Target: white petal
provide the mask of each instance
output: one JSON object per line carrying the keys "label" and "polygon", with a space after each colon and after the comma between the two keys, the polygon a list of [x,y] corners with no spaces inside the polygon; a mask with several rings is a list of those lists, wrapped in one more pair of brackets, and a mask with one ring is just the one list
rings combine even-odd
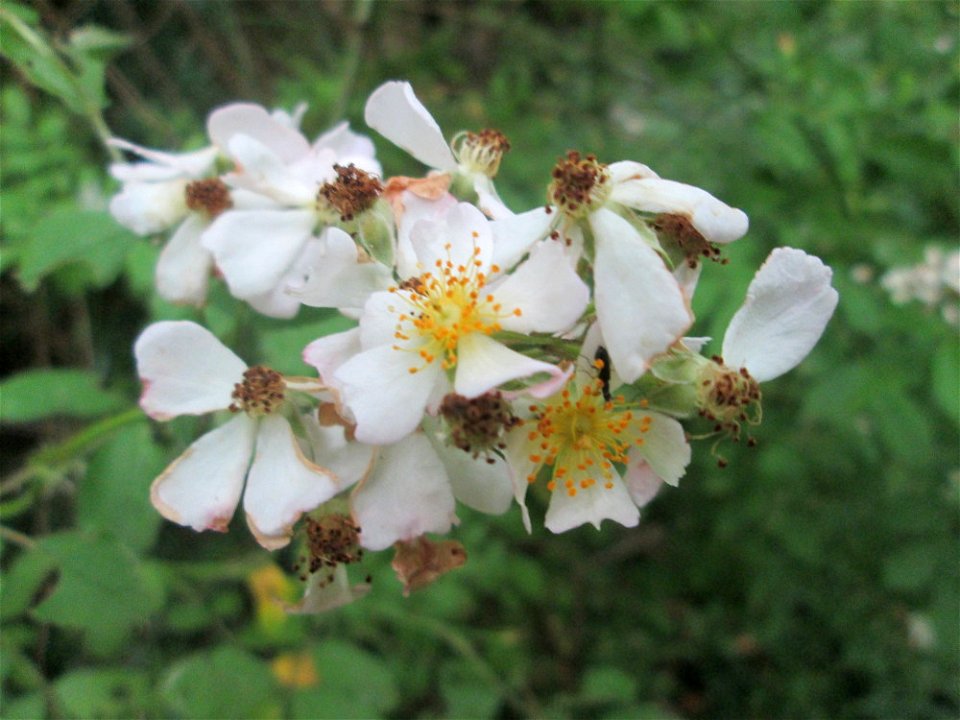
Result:
{"label": "white petal", "polygon": [[563,247],[555,241],[547,241],[534,247],[529,258],[516,269],[493,293],[497,302],[502,304],[505,312],[510,313],[515,307],[521,311],[520,316],[510,315],[501,322],[504,329],[525,333],[534,332],[559,332],[568,329],[577,322],[587,305],[589,298],[589,289],[580,277],[571,268]]}
{"label": "white petal", "polygon": [[347,429],[340,425],[322,426],[317,420],[317,413],[313,412],[301,417],[315,461],[335,474],[341,490],[351,487],[368,474],[374,461],[375,447],[355,441],[347,436]]}
{"label": "white petal", "polygon": [[744,304],[732,318],[724,338],[722,353],[725,364],[731,367],[745,367],[759,383],[771,380],[791,370],[811,351],[823,332],[838,302],[838,292],[830,286],[832,271],[820,259],[793,248],[777,248],[771,253],[750,284]]}
{"label": "white petal", "polygon": [[333,381],[334,372],[348,360],[362,350],[360,343],[360,333],[358,327],[346,331],[322,337],[307,345],[303,352],[303,361],[318,370],[320,378],[329,386]]}
{"label": "white petal", "polygon": [[188,214],[185,195],[187,180],[173,180],[161,182],[129,182],[124,184],[121,191],[111,199],[109,206],[110,214],[122,225],[142,236],[164,231],[172,227]]}
{"label": "white petal", "polygon": [[632,161],[622,161],[609,164],[608,169],[611,184],[614,186],[629,180],[635,180],[660,177],[654,171],[644,164]]}
{"label": "white petal", "polygon": [[[217,154],[217,148],[209,147],[196,151],[181,153],[171,153],[150,149],[119,138],[112,138],[107,141],[109,145],[131,152],[147,160],[152,164],[173,169],[183,176],[190,178],[198,178],[208,173],[213,167]],[[134,179],[132,178],[117,178],[119,179]]]}
{"label": "white petal", "polygon": [[196,441],[153,482],[150,495],[152,504],[166,519],[201,531],[207,529],[226,530],[241,494],[254,443],[256,423],[242,413],[226,424],[204,435]]}
{"label": "white petal", "polygon": [[442,221],[421,220],[412,227],[410,237],[413,248],[421,268],[420,272],[429,271],[437,273],[436,262],[451,262],[456,266],[466,265],[475,261],[480,263],[476,269],[487,273],[491,263],[493,240],[488,221],[478,209],[467,203],[460,203],[450,209]]}
{"label": "white petal", "polygon": [[365,120],[368,125],[396,145],[402,148],[428,167],[451,171],[457,167],[457,163],[437,123],[415,95],[409,82],[390,81],[377,88],[368,99],[365,110]]}
{"label": "white petal", "polygon": [[211,252],[233,295],[242,299],[264,294],[276,288],[284,275],[299,255],[310,236],[316,220],[313,212],[304,210],[248,210],[244,211],[229,211],[219,216],[203,234],[202,243]]}
{"label": "white petal", "polygon": [[481,173],[473,173],[472,178],[474,189],[477,195],[477,205],[486,216],[492,219],[510,218],[516,215],[503,202],[497,192],[491,178]]}
{"label": "white petal", "polygon": [[451,208],[457,204],[456,198],[447,192],[436,199],[423,198],[408,190],[401,193],[403,213],[399,220],[397,235],[397,274],[403,280],[420,274],[417,264],[417,260],[410,237],[412,229],[419,220],[425,219],[439,221],[446,217]]}
{"label": "white petal", "polygon": [[358,440],[372,444],[386,444],[394,442],[411,433],[421,421],[428,401],[436,386],[442,379],[439,363],[434,362],[411,374],[410,366],[422,366],[422,361],[416,354],[394,349],[388,345],[373,348],[353,357],[335,372],[334,380],[340,387],[343,402],[353,414],[357,423],[355,435]]}
{"label": "white petal", "polygon": [[[644,412],[639,417],[645,415],[651,418],[648,431],[644,433],[634,432],[644,439],[644,444],[631,449],[630,454],[631,462],[636,458],[645,460],[659,477],[670,485],[676,486],[684,475],[691,458],[691,449],[682,425],[675,419],[656,412]],[[635,427],[630,429],[635,432]]]}
{"label": "white petal", "polygon": [[362,597],[368,593],[371,587],[368,583],[360,583],[350,587],[348,574],[346,565],[340,564],[332,569],[333,581],[328,580],[329,572],[325,569],[310,575],[303,597],[299,602],[292,604],[282,603],[284,610],[289,614],[301,615],[306,614],[319,614],[348,604]]}
{"label": "white petal", "polygon": [[517,263],[536,241],[546,237],[556,216],[555,212],[541,207],[507,218],[498,218],[490,223],[494,244],[492,262],[505,271]]}
{"label": "white petal", "polygon": [[380,165],[375,159],[375,148],[373,142],[367,137],[354,132],[349,127],[348,122],[341,122],[317,138],[313,144],[312,149],[328,149],[333,151],[339,164],[344,165],[353,164],[366,172],[381,175]]}
{"label": "white petal", "polygon": [[165,321],[151,324],[137,339],[134,348],[138,371],[143,387],[140,405],[146,413],[155,419],[162,420],[185,414],[196,415],[227,408],[231,404],[234,385],[241,381],[248,366],[206,329],[190,321]]}
{"label": "white petal", "polygon": [[331,158],[324,158],[319,167],[315,167],[315,160],[309,153],[293,163],[287,164],[266,145],[253,138],[239,133],[230,140],[230,153],[238,165],[237,171],[226,176],[226,180],[233,186],[265,195],[282,205],[293,207],[311,207],[314,203],[319,184],[326,181],[333,172]]}
{"label": "white petal", "polygon": [[730,207],[701,188],[673,181],[656,178],[625,181],[613,187],[610,200],[644,212],[678,214],[688,216],[692,224],[708,241],[723,244],[731,242],[746,234],[748,227],[748,218],[741,210]]}
{"label": "white petal", "polygon": [[599,529],[602,520],[609,519],[628,527],[636,526],[639,521],[639,512],[622,482],[616,478],[609,489],[602,483],[597,483],[585,489],[578,489],[576,496],[571,496],[560,486],[552,493],[544,525],[554,533],[561,533],[589,522]]}
{"label": "white petal", "polygon": [[691,315],[678,283],[661,258],[647,243],[630,223],[609,210],[602,209],[590,215],[590,223],[596,239],[595,278],[595,300],[598,318],[609,355],[620,377],[631,384],[645,372],[651,360],[675,342],[692,323]]}
{"label": "white petal", "polygon": [[525,501],[525,497],[530,484],[526,478],[535,470],[535,464],[529,460],[530,452],[526,432],[521,426],[508,433],[506,441],[507,447],[505,451],[513,489],[514,497],[521,509],[523,524],[529,534],[532,530],[532,526],[528,508]]}
{"label": "white petal", "polygon": [[377,262],[360,262],[356,243],[347,233],[337,228],[329,228],[321,239],[319,256],[311,268],[305,284],[299,289],[289,289],[290,294],[306,305],[314,307],[349,308],[362,308],[372,293],[386,290],[392,283],[392,276],[389,268]]}
{"label": "white petal", "polygon": [[525,378],[540,372],[554,375],[560,369],[548,363],[533,359],[510,349],[482,333],[471,333],[460,338],[457,349],[458,357],[454,384],[456,392],[469,398],[476,397],[510,380]]}
{"label": "white petal", "polygon": [[310,267],[316,264],[322,253],[322,248],[319,241],[313,238],[309,238],[298,256],[287,270],[281,277],[276,286],[266,293],[246,298],[246,302],[257,311],[270,317],[285,319],[292,318],[297,315],[301,304],[299,299],[287,292],[290,287],[303,287]]}
{"label": "white petal", "polygon": [[455,514],[455,501],[445,468],[428,441],[422,434],[414,434],[395,444],[380,449],[372,474],[358,485],[352,496],[353,515],[361,529],[361,545],[371,550],[381,550],[400,540],[410,540],[427,532],[446,533],[457,520]]}
{"label": "white petal", "polygon": [[374,293],[367,299],[360,317],[360,333],[362,348],[367,349],[381,345],[396,344],[397,340],[395,336],[399,318],[401,313],[413,311],[419,312],[419,308],[407,303],[413,293],[406,290],[398,290],[394,292],[380,292]]}
{"label": "white petal", "polygon": [[155,280],[159,295],[169,302],[201,306],[206,300],[209,277],[213,262],[210,252],[201,246],[200,237],[208,225],[207,217],[197,213],[190,213],[164,247],[159,256],[155,270]]}
{"label": "white petal", "polygon": [[639,458],[631,461],[623,478],[631,498],[639,508],[643,508],[656,496],[663,485],[663,481],[646,462]]}
{"label": "white petal", "polygon": [[211,139],[225,154],[230,152],[230,140],[240,133],[253,138],[264,144],[284,162],[290,162],[307,153],[309,149],[309,144],[300,132],[286,123],[273,118],[262,106],[248,103],[235,103],[214,110],[209,116],[207,122],[207,130]]}
{"label": "white petal", "polygon": [[287,420],[280,416],[267,416],[260,420],[256,443],[256,453],[249,473],[243,504],[249,527],[260,544],[271,551],[288,544],[292,533],[292,526],[304,512],[309,512],[335,495],[340,488],[336,478],[329,470],[314,464],[305,458]]}
{"label": "white petal", "polygon": [[479,456],[475,459],[468,453],[458,448],[446,445],[438,441],[431,443],[446,469],[453,492],[457,500],[478,511],[490,514],[502,514],[509,508],[514,496],[514,491],[506,463],[500,457],[490,456],[492,463],[484,456]]}

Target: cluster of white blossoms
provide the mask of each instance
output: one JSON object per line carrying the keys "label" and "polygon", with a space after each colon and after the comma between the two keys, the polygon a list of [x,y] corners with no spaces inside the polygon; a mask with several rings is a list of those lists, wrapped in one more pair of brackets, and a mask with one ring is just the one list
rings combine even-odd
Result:
{"label": "cluster of white blossoms", "polygon": [[701,189],[661,178],[647,166],[629,160],[608,164],[573,151],[560,158],[545,185],[545,204],[518,214],[504,204],[492,183],[510,143],[498,130],[459,133],[450,143],[406,82],[387,82],[369,97],[366,124],[431,169],[422,177],[383,177],[371,141],[341,124],[311,143],[298,131],[299,116],[241,103],[218,109],[207,120],[210,148],[184,154],[163,153],[116,140],[115,144],[141,159],[111,168],[123,187],[110,206],[117,220],[143,235],[173,231],[156,265],[157,292],[172,302],[201,305],[212,277],[224,280],[231,294],[267,316],[290,318],[303,306],[334,309],[357,322],[353,329],[316,339],[302,351],[317,377],[287,377],[260,365],[249,367],[206,329],[192,322],[159,322],[145,329],[135,346],[144,410],[154,419],[218,412],[229,418],[195,442],[153,482],[152,503],[168,520],[198,529],[226,530],[241,499],[248,524],[259,544],[274,551],[296,539],[308,559],[304,573],[316,576],[301,611],[343,603],[363,591],[347,584],[345,567],[367,550],[398,549],[394,565],[409,591],[464,561],[463,550],[426,540],[425,533],[445,534],[457,523],[457,502],[484,513],[503,514],[516,502],[528,531],[532,528],[527,499],[536,492],[546,500],[545,526],[555,533],[608,519],[630,527],[664,483],[676,486],[690,461],[692,437],[739,440],[760,417],[760,384],[795,367],[813,348],[838,303],[828,266],[800,250],[779,247],[757,272],[723,339],[721,355],[701,355],[705,339],[685,337],[694,321],[690,303],[704,264],[724,265],[720,248],[747,233],[747,216]]}

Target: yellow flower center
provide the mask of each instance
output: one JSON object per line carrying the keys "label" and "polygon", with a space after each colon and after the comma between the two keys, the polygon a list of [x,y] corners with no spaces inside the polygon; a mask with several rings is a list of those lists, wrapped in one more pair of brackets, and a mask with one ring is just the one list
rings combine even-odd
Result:
{"label": "yellow flower center", "polygon": [[[456,366],[459,342],[464,337],[473,333],[494,334],[502,329],[501,320],[511,315],[521,316],[521,309],[505,310],[490,292],[484,292],[488,277],[482,269],[484,263],[479,257],[481,248],[475,247],[472,259],[464,264],[456,264],[450,258],[451,244],[446,244],[447,259],[438,259],[433,269],[389,289],[405,302],[403,306],[389,306],[399,317],[393,337],[404,344],[393,345],[394,350],[415,351],[423,364],[409,367],[411,374],[438,360],[445,371]],[[495,264],[489,268],[491,273],[499,272],[499,268]]]}
{"label": "yellow flower center", "polygon": [[[627,464],[630,447],[641,446],[653,420],[649,415],[637,414],[625,405],[622,397],[605,400],[603,380],[598,379],[580,388],[573,381],[559,394],[543,405],[530,406],[533,418],[524,422],[535,427],[527,430],[528,458],[535,466],[526,479],[533,484],[543,466],[553,467],[547,486],[553,492],[559,485],[570,497],[601,482],[606,489],[612,488],[615,476],[619,476],[614,464]],[[602,359],[594,363],[602,370]],[[645,407],[646,402],[641,400],[640,407]]]}

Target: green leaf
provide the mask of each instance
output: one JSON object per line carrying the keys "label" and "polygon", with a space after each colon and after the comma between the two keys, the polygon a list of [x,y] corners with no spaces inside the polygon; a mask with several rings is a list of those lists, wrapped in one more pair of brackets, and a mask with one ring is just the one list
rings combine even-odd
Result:
{"label": "green leaf", "polygon": [[900,549],[885,560],[883,564],[883,578],[885,586],[894,590],[918,590],[928,585],[935,571],[940,557],[925,545],[913,544]]}
{"label": "green leaf", "polygon": [[69,673],[59,678],[54,686],[55,694],[65,713],[68,717],[87,718],[133,717],[139,715],[148,694],[149,683],[145,674],[122,668],[84,668]]}
{"label": "green leaf", "polygon": [[223,645],[211,652],[198,653],[174,665],[167,676],[161,689],[162,696],[179,716],[195,718],[255,718],[277,716],[279,712],[279,697],[269,667],[259,659],[239,649]]}
{"label": "green leaf", "polygon": [[41,690],[30,694],[4,701],[3,706],[3,717],[7,720],[31,720],[46,717],[46,700],[45,695]]}
{"label": "green leaf", "polygon": [[932,361],[932,392],[937,403],[956,423],[960,423],[960,351],[954,339],[943,344],[935,354]]}
{"label": "green leaf", "polygon": [[128,402],[118,393],[103,390],[94,372],[78,369],[40,369],[24,371],[0,383],[0,418],[5,423],[16,423],[29,422],[53,416],[66,416],[82,418],[91,418],[122,409]]}
{"label": "green leaf", "polygon": [[90,271],[93,283],[96,287],[103,287],[114,281],[121,271],[130,245],[137,237],[120,225],[106,212],[75,210],[56,211],[39,221],[34,229],[31,240],[20,256],[18,275],[20,282],[29,293],[35,290],[43,278],[63,266],[79,262]]}
{"label": "green leaf", "polygon": [[3,574],[0,589],[0,617],[6,622],[28,610],[33,599],[39,594],[43,581],[50,576],[57,564],[54,559],[34,549],[26,549],[18,556],[9,571]]}
{"label": "green leaf", "polygon": [[279,372],[287,374],[315,374],[315,370],[304,363],[301,356],[304,349],[310,342],[324,336],[343,331],[355,326],[355,322],[335,312],[324,312],[322,319],[296,323],[287,323],[264,330],[262,334],[262,345],[265,363]]}
{"label": "green leaf", "polygon": [[146,623],[151,615],[163,604],[163,591],[156,578],[126,549],[113,540],[93,537],[76,530],[43,537],[37,544],[36,551],[47,555],[56,562],[59,574],[54,590],[33,612],[37,619],[65,627],[82,630],[87,634],[88,646],[96,652],[107,654],[116,652],[131,630]]}
{"label": "green leaf", "polygon": [[144,421],[132,426],[125,427],[91,457],[84,478],[80,481],[77,494],[77,523],[80,528],[112,536],[136,552],[145,552],[153,543],[162,517],[150,506],[149,489],[152,480],[164,469],[169,455],[154,443],[149,423]]}
{"label": "green leaf", "polygon": [[369,653],[343,641],[328,640],[316,651],[315,658],[320,680],[320,686],[295,694],[293,705],[293,716],[307,718],[366,718],[383,716],[397,701],[397,689],[389,669],[385,662]]}

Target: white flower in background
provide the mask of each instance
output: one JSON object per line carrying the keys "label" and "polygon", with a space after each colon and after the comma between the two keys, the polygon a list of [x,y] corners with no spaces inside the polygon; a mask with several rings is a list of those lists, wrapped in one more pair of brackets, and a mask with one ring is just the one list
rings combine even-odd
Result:
{"label": "white flower in background", "polygon": [[929,246],[924,251],[924,261],[915,265],[893,268],[882,277],[881,284],[890,294],[892,302],[899,305],[915,300],[919,301],[931,308],[940,307],[943,318],[949,323],[955,325],[960,324],[960,307],[957,302],[960,291],[960,251],[945,252],[941,247]]}
{"label": "white flower in background", "polygon": [[[606,518],[631,528],[639,522],[639,511],[656,493],[662,483],[677,485],[689,462],[691,453],[683,428],[677,420],[649,409],[646,400],[628,403],[621,397],[611,396],[603,360],[596,360],[590,370],[581,363],[576,375],[561,392],[538,404],[527,404],[522,422],[509,432],[507,455],[512,469],[516,498],[523,510],[525,524],[529,532],[530,522],[525,501],[527,488],[545,474],[550,497],[544,526],[558,534],[588,522],[598,528]],[[582,357],[591,357],[595,354],[586,345]]]}
{"label": "white flower in background", "polygon": [[213,171],[218,149],[211,147],[190,153],[174,154],[148,149],[114,137],[109,144],[145,158],[143,162],[112,164],[110,170],[112,175],[123,183],[122,189],[110,202],[110,212],[119,223],[141,235],[148,235],[165,231],[179,225],[159,256],[155,272],[158,294],[170,302],[200,305],[205,300],[212,261],[211,254],[200,245],[200,236],[211,220],[233,205],[233,199],[226,185],[216,177],[208,177]]}
{"label": "white flower in background", "polygon": [[810,352],[821,336],[838,303],[838,292],[831,286],[832,272],[820,259],[794,248],[777,248],[768,257],[751,282],[743,305],[732,318],[724,336],[721,357],[705,360],[697,381],[700,408],[703,415],[716,424],[716,429],[739,439],[741,422],[756,422],[759,412],[760,393],[759,384],[776,378],[797,366]]}
{"label": "white flower in background", "polygon": [[312,510],[341,490],[336,475],[307,459],[287,419],[282,414],[287,386],[281,375],[260,365],[250,368],[205,328],[190,322],[159,322],[148,327],[135,342],[135,355],[144,390],[139,403],[147,414],[157,420],[229,410],[235,417],[197,440],[152,483],[151,500],[159,512],[171,521],[199,530],[225,530],[243,493],[243,505],[249,527],[260,544],[272,550],[288,545],[293,525],[302,513]]}
{"label": "white flower in background", "polygon": [[299,131],[270,115],[260,105],[236,104],[215,110],[208,119],[208,131],[213,142],[236,163],[236,170],[224,177],[228,185],[257,194],[263,199],[263,207],[225,212],[203,233],[202,243],[212,254],[233,295],[246,301],[265,314],[292,318],[300,303],[283,293],[288,284],[298,284],[316,259],[317,249],[310,247],[316,233],[339,221],[348,221],[371,206],[381,192],[373,145],[368,139],[352,132],[343,122],[310,144]]}
{"label": "white flower in background", "polygon": [[388,444],[407,436],[419,425],[426,409],[435,409],[444,395],[452,391],[472,399],[506,382],[540,373],[561,374],[558,367],[513,351],[490,336],[502,331],[555,333],[567,330],[578,320],[587,303],[588,289],[568,264],[559,245],[544,245],[507,277],[491,262],[492,240],[486,217],[466,202],[452,208],[443,220],[420,220],[411,231],[411,244],[418,260],[418,274],[404,279],[399,286],[371,295],[363,309],[358,330],[323,338],[304,353],[318,368],[325,383],[333,388],[357,424],[356,438],[374,444]]}
{"label": "white flower in background", "polygon": [[377,88],[368,99],[365,110],[365,120],[368,125],[393,143],[430,168],[466,179],[478,196],[477,206],[491,218],[509,217],[514,214],[501,202],[491,179],[496,176],[503,154],[511,148],[506,138],[497,131],[489,129],[477,133],[467,132],[459,133],[448,145],[438,124],[416,96],[410,84],[402,81],[390,81]]}

